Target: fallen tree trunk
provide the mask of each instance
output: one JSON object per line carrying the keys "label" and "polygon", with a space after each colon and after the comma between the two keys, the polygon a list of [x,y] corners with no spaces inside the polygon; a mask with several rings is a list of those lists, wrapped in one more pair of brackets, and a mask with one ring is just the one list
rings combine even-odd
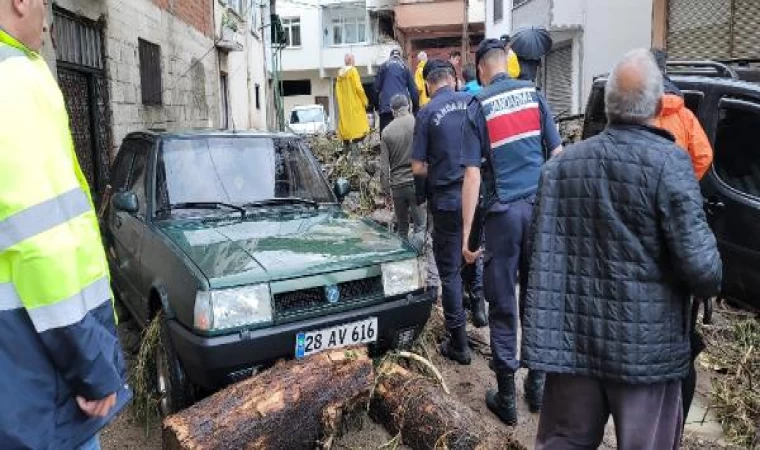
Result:
{"label": "fallen tree trunk", "polygon": [[504,449],[525,450],[524,446],[512,438],[511,434],[501,428],[491,427],[480,418],[475,411],[442,391],[440,386],[427,379],[396,364],[385,364],[379,371],[379,378],[371,401],[370,414],[374,420],[383,425],[392,433],[396,434],[400,433],[403,444],[417,450],[439,449],[460,450],[489,450]]}
{"label": "fallen tree trunk", "polygon": [[187,409],[165,419],[163,426],[163,447],[170,450],[233,449],[311,449],[316,447],[329,448],[334,437],[339,433],[344,414],[366,404],[373,381],[373,366],[365,350],[340,350],[317,355],[302,361],[285,361],[260,375],[233,385],[207,398]]}

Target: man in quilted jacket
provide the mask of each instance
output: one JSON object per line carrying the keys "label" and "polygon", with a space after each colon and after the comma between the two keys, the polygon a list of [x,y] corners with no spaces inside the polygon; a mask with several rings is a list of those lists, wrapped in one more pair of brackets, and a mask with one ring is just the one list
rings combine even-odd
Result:
{"label": "man in quilted jacket", "polygon": [[544,166],[527,249],[530,254],[523,329],[522,363],[532,370],[547,372],[536,449],[598,448],[609,416],[613,416],[619,449],[675,449],[679,447],[682,425],[681,383],[688,373],[690,363],[689,326],[690,296],[711,297],[719,293],[722,266],[715,239],[706,221],[700,190],[688,154],[677,146],[671,133],[652,127],[663,99],[663,79],[649,51],[641,49],[627,54],[614,68],[607,83],[606,100],[608,127],[602,134],[569,148]]}

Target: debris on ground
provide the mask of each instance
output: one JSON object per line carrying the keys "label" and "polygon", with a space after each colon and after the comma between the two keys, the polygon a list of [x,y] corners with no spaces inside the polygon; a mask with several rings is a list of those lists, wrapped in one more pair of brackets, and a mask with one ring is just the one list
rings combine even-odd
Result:
{"label": "debris on ground", "polygon": [[334,439],[342,432],[344,419],[366,407],[373,381],[373,365],[364,349],[349,349],[322,353],[303,360],[283,361],[259,375],[232,385],[180,412],[165,419],[163,426],[163,438],[164,448],[175,450],[186,449],[236,449],[247,448],[292,449],[332,448]]}
{"label": "debris on ground", "polygon": [[700,357],[703,366],[722,375],[713,379],[712,390],[710,395],[711,405],[721,421],[726,437],[732,444],[745,448],[760,448],[760,321],[747,312],[727,310],[720,316],[723,320],[701,327],[708,347]]}
{"label": "debris on ground", "polygon": [[506,449],[525,450],[524,446],[515,440],[506,428],[496,429],[486,426],[475,411],[454,397],[444,393],[440,385],[421,375],[392,362],[387,362],[379,367],[377,384],[371,401],[370,416],[399,437],[399,441],[416,450],[438,449],[461,450],[481,449],[486,450]]}
{"label": "debris on ground", "polygon": [[130,383],[134,393],[132,410],[138,420],[142,422],[146,429],[146,434],[152,420],[160,418],[158,406],[159,400],[155,383],[156,370],[155,361],[156,349],[161,343],[161,313],[159,313],[143,331],[134,367],[130,373]]}

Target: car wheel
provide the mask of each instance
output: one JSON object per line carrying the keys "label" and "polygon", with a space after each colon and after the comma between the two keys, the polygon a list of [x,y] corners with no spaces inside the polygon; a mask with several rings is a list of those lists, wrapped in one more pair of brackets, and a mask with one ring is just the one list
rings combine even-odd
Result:
{"label": "car wheel", "polygon": [[160,340],[155,349],[155,365],[156,371],[155,385],[159,411],[162,416],[167,416],[183,409],[194,403],[194,387],[187,378],[173,347],[168,330],[168,320],[161,312],[160,321]]}

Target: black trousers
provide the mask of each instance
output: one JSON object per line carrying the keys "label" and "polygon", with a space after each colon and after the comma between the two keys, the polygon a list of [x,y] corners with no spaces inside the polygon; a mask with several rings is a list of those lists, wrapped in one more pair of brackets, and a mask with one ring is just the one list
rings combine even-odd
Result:
{"label": "black trousers", "polygon": [[392,112],[389,112],[385,113],[381,113],[379,114],[380,122],[380,132],[382,135],[382,131],[393,121],[394,117]]}

